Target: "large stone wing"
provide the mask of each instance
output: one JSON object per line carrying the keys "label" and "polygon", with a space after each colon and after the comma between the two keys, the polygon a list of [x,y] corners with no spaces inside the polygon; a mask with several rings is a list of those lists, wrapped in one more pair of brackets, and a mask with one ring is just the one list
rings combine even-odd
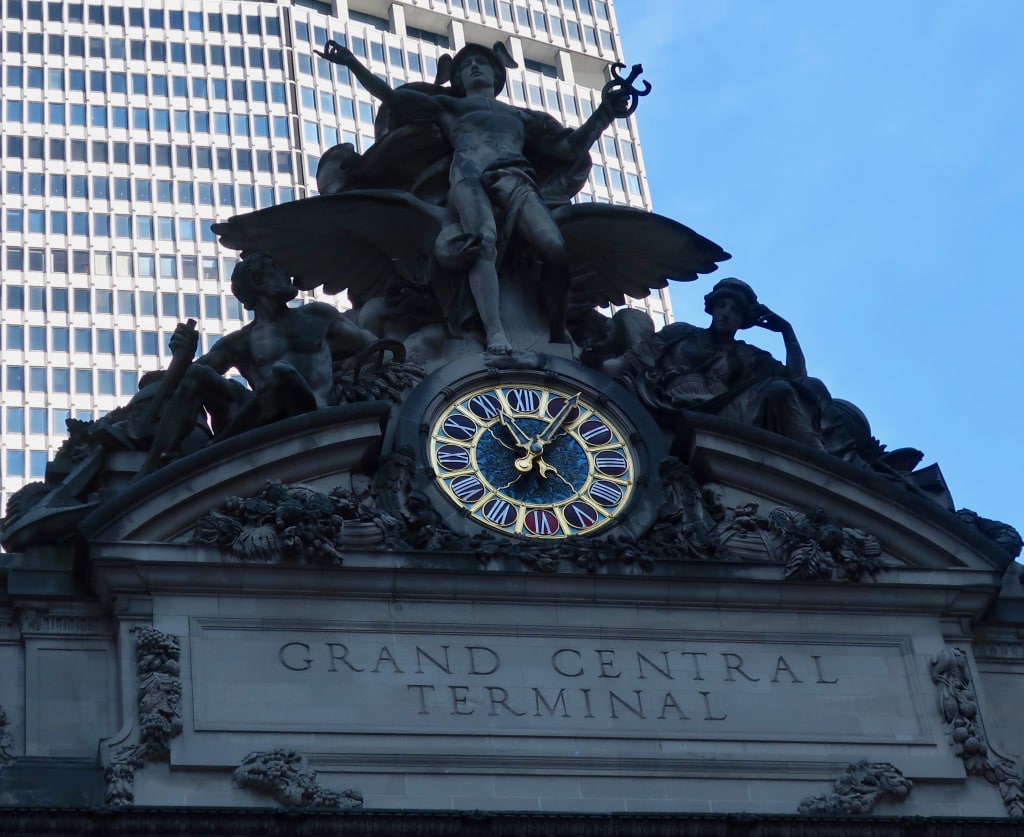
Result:
{"label": "large stone wing", "polygon": [[358,307],[371,298],[383,295],[388,284],[397,280],[418,285],[426,284],[433,247],[443,219],[442,211],[404,192],[387,190],[365,190],[298,200],[233,217],[211,227],[226,247],[246,252],[260,250],[268,252],[283,269],[293,276],[296,286],[306,291],[322,286],[326,293],[335,294],[347,289],[353,305]]}
{"label": "large stone wing", "polygon": [[566,241],[571,274],[571,304],[575,307],[601,307],[609,304],[624,305],[626,296],[643,299],[654,289],[666,288],[669,280],[692,281],[702,274],[716,270],[719,262],[729,259],[730,255],[718,245],[687,227],[666,217],[634,208],[601,204],[575,204],[558,209],[552,213]]}

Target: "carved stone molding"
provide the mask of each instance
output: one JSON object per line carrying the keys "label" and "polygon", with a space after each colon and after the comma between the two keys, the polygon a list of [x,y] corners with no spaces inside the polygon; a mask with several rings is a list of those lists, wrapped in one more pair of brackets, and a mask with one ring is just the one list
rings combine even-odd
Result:
{"label": "carved stone molding", "polygon": [[316,780],[316,773],[311,770],[305,757],[296,752],[279,748],[271,751],[250,753],[234,772],[233,781],[236,786],[270,797],[284,807],[300,809],[343,809],[362,808],[363,796],[354,790],[345,790],[339,793],[322,787]]}
{"label": "carved stone molding", "polygon": [[163,633],[151,627],[140,627],[132,630],[137,640],[136,656],[139,686],[139,742],[117,750],[106,770],[105,804],[116,806],[130,805],[134,800],[134,773],[148,762],[166,758],[169,753],[170,741],[183,731],[179,707],[182,688],[180,680],[180,644],[177,638]]}
{"label": "carved stone molding", "polygon": [[1019,661],[1024,660],[1024,643],[1019,642],[974,642],[974,649],[976,660],[1008,660]]}
{"label": "carved stone molding", "polygon": [[797,807],[800,814],[819,814],[833,815],[870,813],[880,799],[885,796],[901,801],[909,795],[913,785],[899,770],[889,763],[873,763],[863,760],[849,765],[835,782],[831,792],[818,796],[805,798]]}
{"label": "carved stone molding", "polygon": [[1016,761],[998,754],[990,745],[980,716],[976,694],[970,674],[966,654],[959,648],[945,647],[931,662],[931,676],[938,689],[939,707],[955,754],[962,759],[968,774],[981,776],[998,787],[1007,811],[1012,818],[1024,817],[1024,777]]}
{"label": "carved stone molding", "polygon": [[[110,629],[105,619],[97,615],[51,611],[46,605],[26,605],[15,608],[16,617],[21,634],[68,635],[110,635]],[[4,637],[0,626],[0,638]]]}
{"label": "carved stone molding", "polygon": [[13,739],[8,731],[10,725],[8,717],[2,706],[0,706],[0,768],[9,764],[15,759],[12,751],[14,744]]}

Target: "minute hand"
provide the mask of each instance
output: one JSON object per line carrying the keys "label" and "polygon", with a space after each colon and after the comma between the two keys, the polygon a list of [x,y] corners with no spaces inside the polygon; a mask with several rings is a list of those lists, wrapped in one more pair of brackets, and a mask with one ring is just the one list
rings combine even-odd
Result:
{"label": "minute hand", "polygon": [[582,393],[578,393],[567,399],[563,407],[536,438],[541,444],[545,445],[549,443],[560,429],[573,409],[577,407],[579,398]]}

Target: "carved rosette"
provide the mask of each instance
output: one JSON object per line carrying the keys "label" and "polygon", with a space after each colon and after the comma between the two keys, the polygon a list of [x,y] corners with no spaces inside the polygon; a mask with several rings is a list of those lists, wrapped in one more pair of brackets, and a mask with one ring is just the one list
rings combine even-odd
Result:
{"label": "carved rosette", "polygon": [[286,808],[343,809],[362,808],[363,796],[353,789],[336,792],[325,788],[316,781],[316,773],[311,770],[305,757],[294,751],[279,748],[268,752],[254,752],[245,757],[234,773],[233,781],[236,787],[247,789],[269,797]]}
{"label": "carved rosette", "polygon": [[909,794],[914,784],[890,763],[872,763],[862,760],[847,767],[839,778],[835,780],[831,792],[818,796],[805,798],[797,807],[800,814],[862,814],[871,812],[881,797],[890,797],[897,801],[903,801]]}
{"label": "carved rosette", "polygon": [[0,706],[0,768],[9,764],[15,759],[12,751],[14,744],[13,739],[8,730],[10,725],[8,717],[4,709]]}
{"label": "carved rosette", "polygon": [[961,758],[969,775],[981,775],[989,782],[998,785],[1005,807],[1011,817],[1024,817],[1024,778],[1018,765],[1014,760],[997,753],[991,748],[980,717],[976,694],[971,678],[965,653],[961,649],[946,647],[931,662],[931,676],[938,689],[939,706],[954,753]]}
{"label": "carved rosette", "polygon": [[148,762],[166,758],[169,754],[171,740],[182,732],[182,722],[179,707],[182,689],[180,679],[180,644],[177,638],[161,632],[151,627],[139,627],[132,630],[137,642],[136,654],[139,683],[139,743],[118,749],[106,770],[106,804],[114,806],[130,805],[134,800],[134,773]]}

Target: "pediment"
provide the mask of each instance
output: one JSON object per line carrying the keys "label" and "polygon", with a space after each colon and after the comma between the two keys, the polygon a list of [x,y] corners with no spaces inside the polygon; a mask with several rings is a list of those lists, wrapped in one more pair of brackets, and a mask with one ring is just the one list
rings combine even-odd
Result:
{"label": "pediment", "polygon": [[[448,554],[452,568],[477,570],[614,573],[672,576],[738,571],[745,565],[750,578],[802,581],[896,582],[915,570],[960,572],[973,583],[995,584],[1013,557],[946,510],[902,484],[767,432],[712,417],[693,417],[671,456],[665,458],[654,496],[662,505],[656,523],[638,536],[609,533],[607,537],[546,544],[482,533],[469,536],[449,531],[429,508],[409,515],[408,493],[422,467],[403,453],[382,451],[389,412],[386,405],[366,404],[315,413],[275,424],[177,462],[104,503],[85,519],[82,528],[91,541],[190,544],[221,549],[226,560],[301,563],[306,559],[301,543],[288,555],[284,530],[289,526],[336,527],[335,534],[320,542],[337,564],[374,563],[366,551],[389,551],[389,564],[412,568],[441,565]],[[272,511],[258,520],[245,512],[240,500],[261,504]],[[459,555],[475,556],[467,564]]]}
{"label": "pediment", "polygon": [[726,504],[733,507],[756,504],[760,514],[767,515],[782,507],[807,511],[822,509],[833,521],[867,532],[879,540],[885,565],[940,569],[970,569],[1002,573],[1013,561],[1013,555],[906,482],[846,462],[774,434],[717,417],[688,415],[689,432],[686,436],[686,455],[699,482],[719,486]]}
{"label": "pediment", "polygon": [[114,493],[83,520],[80,529],[89,540],[111,541],[170,542],[188,537],[200,517],[230,496],[248,497],[258,493],[270,481],[297,483],[326,491],[348,482],[350,473],[378,459],[390,405],[382,402],[368,402],[321,410],[287,419],[228,440],[184,458]]}

